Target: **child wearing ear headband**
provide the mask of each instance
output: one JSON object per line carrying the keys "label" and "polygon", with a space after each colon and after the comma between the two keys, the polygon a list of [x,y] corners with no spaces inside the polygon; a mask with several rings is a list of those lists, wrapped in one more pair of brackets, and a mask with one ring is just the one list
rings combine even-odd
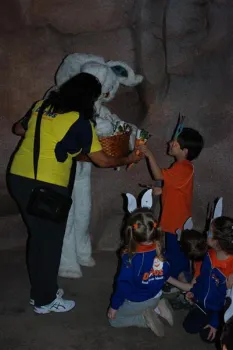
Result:
{"label": "child wearing ear headband", "polygon": [[231,275],[230,277],[229,275],[227,286],[228,288],[226,301],[225,308],[224,320],[225,322],[221,336],[221,340],[222,350],[233,350],[233,275]]}
{"label": "child wearing ear headband", "polygon": [[164,234],[157,225],[152,212],[145,208],[143,209],[137,209],[128,217],[123,233],[122,252],[120,270],[116,282],[116,287],[111,299],[111,305],[108,311],[108,316],[111,326],[116,327],[127,327],[131,326],[144,327],[149,327],[156,335],[160,337],[164,335],[164,326],[159,318],[162,317],[172,326],[173,322],[172,310],[167,300],[161,299],[162,289],[169,276],[169,265],[162,255],[164,244]]}
{"label": "child wearing ear headband", "polygon": [[185,319],[183,323],[184,328],[188,333],[193,334],[199,333],[202,340],[206,342],[215,342],[217,339],[220,326],[221,317],[220,317],[224,307],[227,289],[228,289],[227,282],[228,278],[233,272],[233,219],[225,216],[221,216],[212,220],[208,234],[207,241],[208,245],[210,248],[205,257],[202,263],[199,276],[196,279],[196,283],[192,286],[179,282],[179,287],[185,291],[190,290],[186,295],[187,300],[189,300],[193,307]]}
{"label": "child wearing ear headband", "polygon": [[[181,250],[177,239],[176,230],[181,227],[188,218],[192,216],[193,185],[194,169],[192,161],[198,157],[204,145],[204,141],[199,132],[193,129],[183,127],[183,119],[181,119],[178,124],[175,134],[169,144],[168,151],[168,155],[174,158],[174,162],[169,169],[161,169],[158,164],[152,152],[145,146],[138,147],[145,155],[148,158],[151,171],[155,180],[159,180],[163,183],[162,194],[162,210],[160,224],[166,235],[166,255],[171,267],[171,276],[177,279],[181,272],[189,269],[189,263],[188,259]],[[167,294],[173,293],[171,285],[167,285],[163,292]]]}

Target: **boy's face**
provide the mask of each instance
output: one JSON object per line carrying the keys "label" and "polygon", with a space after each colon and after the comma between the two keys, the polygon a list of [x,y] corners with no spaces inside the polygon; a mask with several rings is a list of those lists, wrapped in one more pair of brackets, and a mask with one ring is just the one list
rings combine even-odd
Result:
{"label": "boy's face", "polygon": [[185,149],[182,150],[178,141],[173,139],[168,144],[168,155],[169,155],[176,158],[180,157],[185,158],[186,158],[187,154],[187,150]]}

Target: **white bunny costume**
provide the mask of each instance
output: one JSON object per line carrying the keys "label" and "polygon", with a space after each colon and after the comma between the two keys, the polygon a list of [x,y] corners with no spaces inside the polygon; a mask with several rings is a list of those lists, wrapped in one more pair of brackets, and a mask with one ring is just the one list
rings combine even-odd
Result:
{"label": "white bunny costume", "polygon": [[[107,102],[113,99],[120,85],[120,84],[133,87],[142,82],[143,77],[139,75],[135,75],[132,69],[126,63],[118,61],[111,61],[105,62],[104,58],[94,55],[73,53],[67,56],[59,68],[56,75],[56,83],[58,87],[75,75],[81,72],[92,74],[99,80],[102,86],[102,94],[95,104],[96,112],[96,131],[98,136],[108,136],[113,134],[113,127],[115,122],[121,120],[118,116],[111,113],[109,109],[101,103]],[[74,186],[72,195],[73,203],[69,215],[64,240],[59,272],[60,276],[68,278],[78,278],[82,276],[80,265],[87,266],[94,266],[95,263],[91,256],[92,252],[89,231],[89,227],[91,211],[91,170],[92,164],[85,162],[77,162]],[[130,141],[130,148],[133,149],[137,128],[131,124],[132,129],[132,133]]]}

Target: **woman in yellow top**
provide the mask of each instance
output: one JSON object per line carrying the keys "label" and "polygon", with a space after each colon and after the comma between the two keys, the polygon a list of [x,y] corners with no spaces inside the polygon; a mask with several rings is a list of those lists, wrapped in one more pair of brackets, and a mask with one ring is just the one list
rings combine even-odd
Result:
{"label": "woman in yellow top", "polygon": [[[92,121],[94,121],[94,104],[101,93],[101,85],[95,77],[86,73],[80,73],[62,85],[58,91],[51,92],[46,100],[37,102],[21,121],[15,124],[15,133],[23,137],[17,151],[13,156],[8,176],[8,185],[12,196],[17,203],[29,233],[27,262],[31,288],[31,297],[30,302],[34,307],[34,311],[38,313],[61,312],[70,311],[75,305],[75,301],[62,299],[63,291],[57,286],[57,278],[65,229],[67,220],[56,222],[31,215],[28,210],[28,205],[32,191],[40,186],[44,186],[66,196],[71,195],[68,187],[70,179],[73,159],[79,153],[87,154],[94,163],[101,167],[115,167],[139,161],[142,156],[133,152],[127,157],[116,158],[106,155],[103,151],[97,137]],[[36,180],[34,170],[34,143],[37,117],[39,112],[42,116],[40,130],[40,146]]]}

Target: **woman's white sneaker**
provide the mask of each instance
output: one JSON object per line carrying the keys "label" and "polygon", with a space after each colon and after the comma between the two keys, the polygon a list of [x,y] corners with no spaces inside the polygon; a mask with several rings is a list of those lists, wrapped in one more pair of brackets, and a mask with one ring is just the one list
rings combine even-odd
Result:
{"label": "woman's white sneaker", "polygon": [[[60,288],[59,288],[56,294],[57,299],[58,298],[62,298],[64,294],[64,290]],[[30,299],[29,304],[33,306],[35,305],[35,300],[34,299]]]}
{"label": "woman's white sneaker", "polygon": [[46,314],[52,312],[67,312],[71,310],[75,307],[75,302],[71,300],[68,300],[57,297],[54,301],[47,305],[42,306],[38,307],[35,306],[33,311],[39,314]]}

